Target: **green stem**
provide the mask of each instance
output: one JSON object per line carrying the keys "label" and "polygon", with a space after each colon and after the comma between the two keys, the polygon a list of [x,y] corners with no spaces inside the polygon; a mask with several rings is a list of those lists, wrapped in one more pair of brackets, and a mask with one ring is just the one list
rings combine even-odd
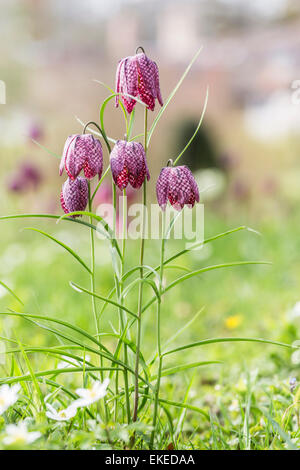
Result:
{"label": "green stem", "polygon": [[[163,357],[161,349],[161,297],[157,303],[157,353],[159,361],[158,367],[156,387],[155,392],[153,421],[152,425],[153,429],[151,434],[150,443],[150,449],[153,449],[154,438],[156,430],[156,425],[158,412],[159,396],[161,377]],[[163,211],[162,216],[162,231],[161,248],[160,271],[160,276],[159,295],[161,296],[163,291],[163,285],[162,287],[163,277],[164,263],[165,241],[165,215]]]}
{"label": "green stem", "polygon": [[[112,183],[113,204],[113,228],[112,226],[113,233],[113,237],[116,237],[116,187],[113,181]],[[118,385],[119,380],[119,376],[118,371],[116,371],[115,386],[115,393],[118,394],[119,392],[119,383]],[[119,299],[119,295],[118,280],[116,273],[114,276],[115,285],[115,289],[118,297]],[[115,420],[117,423],[118,417],[118,401],[116,401],[115,406]]]}
{"label": "green stem", "polygon": [[[123,229],[122,252],[122,256],[120,274],[120,278],[115,274],[114,278],[115,282],[115,287],[118,300],[119,304],[123,305],[122,286],[122,281],[121,281],[124,271],[124,260],[126,241],[126,231],[127,215],[126,196],[126,192],[124,189],[123,202]],[[128,377],[128,372],[125,368],[124,373],[124,378],[125,394],[126,404],[127,420],[130,424],[130,401]],[[116,207],[117,203],[116,198],[116,187],[113,183],[113,203],[114,211],[113,228],[114,236],[116,236]],[[123,310],[119,307],[120,331],[120,335],[122,336],[124,332],[125,327],[124,318],[124,314]],[[128,363],[128,353],[127,346],[128,345],[124,344],[124,361],[127,366]],[[119,378],[118,371],[116,371],[116,380],[115,385],[116,393],[118,393],[119,385]],[[118,419],[118,407],[116,401],[115,408],[115,421],[119,420]]]}
{"label": "green stem", "polygon": [[98,129],[104,140],[106,144],[108,151],[109,155],[111,151],[111,147],[108,141],[108,139],[106,135],[106,133],[103,128],[102,130],[101,128],[97,123],[93,121],[89,121],[89,122],[85,124],[83,131],[83,133],[84,135],[89,125],[93,125]]}
{"label": "green stem", "polygon": [[[120,280],[121,278],[120,285],[120,298],[119,303],[123,304],[123,297],[122,293],[123,289],[123,284],[122,279],[124,272],[124,264],[126,243],[127,231],[127,203],[126,188],[123,191],[123,231],[122,250],[121,273]],[[131,420],[130,405],[129,385],[128,380],[128,374],[127,370],[124,370],[125,395],[126,399],[127,420],[129,425]],[[121,330],[122,336],[125,328],[124,321],[125,316],[125,323],[127,327],[127,322],[126,313],[120,308],[120,316]],[[128,345],[124,344],[124,361],[127,366],[128,363],[128,351],[127,346]]]}
{"label": "green stem", "polygon": [[[94,232],[92,228],[90,228],[90,234],[91,256],[91,273],[90,277],[91,281],[91,289],[92,293],[95,293],[95,249],[94,236]],[[98,322],[96,304],[96,298],[92,295],[92,308],[95,324],[97,338],[100,342],[99,326]],[[92,213],[92,206],[91,189],[91,185],[89,180],[88,182],[88,197],[89,195],[88,202],[89,212]],[[100,377],[102,382],[104,380],[103,369],[103,359],[100,355]],[[109,417],[108,408],[106,401],[104,400],[105,411],[106,415],[106,419],[108,422],[108,415]],[[93,218],[94,217],[90,216],[90,224],[93,225]]]}
{"label": "green stem", "polygon": [[[135,382],[134,405],[133,419],[134,423],[137,419],[138,405],[139,398],[138,383],[139,361],[140,352],[141,334],[141,315],[142,311],[143,289],[143,282],[140,282],[139,286],[138,303],[137,337],[136,351],[135,372]],[[143,186],[143,208],[142,221],[140,253],[140,280],[143,281],[144,272],[143,268],[144,262],[145,236],[144,232],[145,230],[145,214],[147,198],[146,185],[146,176]],[[147,121],[148,117],[147,108],[145,108],[144,123],[144,148],[146,154],[147,152]]]}
{"label": "green stem", "polygon": [[[94,294],[95,292],[95,253],[94,232],[92,228],[90,230],[90,235],[91,257],[91,273],[90,277],[91,281],[91,290]],[[97,316],[96,303],[96,299],[93,295],[92,298],[92,308],[95,324],[96,334],[100,342],[99,328]],[[88,181],[89,201],[88,205],[89,209],[89,212],[92,212],[91,188],[91,186],[90,181]],[[92,225],[93,221],[93,220],[92,216],[90,216],[90,222]],[[101,380],[103,380],[103,375],[102,371],[100,372]],[[102,358],[101,360],[101,368],[102,366]]]}

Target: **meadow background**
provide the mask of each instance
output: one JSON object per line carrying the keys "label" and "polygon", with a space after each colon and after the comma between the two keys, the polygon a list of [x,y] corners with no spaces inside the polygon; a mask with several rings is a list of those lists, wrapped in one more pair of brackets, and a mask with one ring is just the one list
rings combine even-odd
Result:
{"label": "meadow background", "polygon": [[[165,296],[162,309],[162,332],[164,343],[204,308],[191,325],[172,343],[173,347],[211,337],[238,336],[256,337],[291,343],[300,339],[300,273],[299,258],[300,104],[293,103],[293,81],[300,78],[300,8],[297,1],[279,0],[245,2],[241,0],[179,1],[97,0],[1,0],[0,79],[6,83],[6,104],[0,104],[0,214],[53,212],[61,215],[59,196],[62,182],[58,175],[58,159],[33,142],[32,138],[57,155],[61,154],[66,136],[82,131],[76,118],[99,121],[99,106],[108,93],[95,79],[114,85],[116,63],[120,58],[134,53],[136,46],[141,45],[159,66],[163,98],[167,97],[199,46],[204,45],[201,54],[161,121],[152,139],[148,156],[151,178],[149,192],[154,202],[155,181],[161,167],[181,150],[195,129],[204,103],[206,86],[210,86],[209,105],[199,134],[183,159],[195,171],[205,208],[205,236],[209,237],[237,226],[246,225],[258,232],[241,231],[183,257],[179,264],[188,268],[241,260],[269,260],[273,265],[239,267],[207,273],[184,283]],[[300,354],[269,345],[246,343],[227,343],[192,349],[171,358],[169,366],[190,362],[220,360],[222,364],[195,369],[163,379],[161,395],[206,409],[210,413],[212,425],[190,410],[176,417],[180,432],[180,448],[299,448],[299,418],[296,407],[286,414],[294,399],[288,382],[292,376],[299,380]],[[37,233],[22,231],[25,226],[41,228],[74,247],[88,263],[90,235],[78,225],[31,220],[27,221],[0,221],[0,279],[12,288],[24,302],[27,312],[62,318],[94,333],[89,299],[70,289],[69,280],[85,286],[89,279],[69,255]],[[0,316],[0,336],[35,346],[54,345],[56,337],[23,320]],[[113,285],[108,245],[96,240],[96,292],[108,293]],[[153,331],[156,317],[151,309],[144,318],[142,344],[144,356],[149,359],[154,352]],[[116,139],[124,132],[121,114],[111,103],[106,112],[107,134]],[[159,242],[147,242],[145,264],[157,265],[159,259]],[[52,357],[30,355],[33,369],[48,369],[56,366]],[[10,363],[4,353],[9,344],[4,339],[1,343],[1,379],[10,374]],[[0,289],[0,310],[19,308],[14,298]],[[108,307],[103,320],[106,331],[118,322],[115,311]],[[33,173],[32,182],[24,188],[20,182],[20,175],[28,166]],[[132,240],[128,245],[133,260],[138,261],[138,246]],[[142,114],[137,109],[137,133],[142,131]],[[181,243],[169,242],[166,253],[171,254]],[[100,203],[108,197],[104,189],[97,199]],[[167,280],[175,279],[176,273],[168,269]],[[79,437],[88,448],[89,436]],[[60,376],[57,380],[67,384],[70,378]],[[52,448],[61,446],[53,437]],[[138,202],[141,193],[132,196]]]}

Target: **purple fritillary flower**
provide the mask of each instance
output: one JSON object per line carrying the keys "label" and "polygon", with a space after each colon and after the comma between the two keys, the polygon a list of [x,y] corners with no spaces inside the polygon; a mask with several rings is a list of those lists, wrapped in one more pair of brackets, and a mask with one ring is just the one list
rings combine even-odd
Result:
{"label": "purple fritillary flower", "polygon": [[[60,197],[61,204],[62,208],[66,214],[71,212],[80,211],[84,211],[87,205],[88,201],[88,183],[85,177],[79,177],[74,180],[68,178],[63,185]],[[75,216],[74,217],[78,217],[79,215]]]}
{"label": "purple fritillary flower", "polygon": [[[116,74],[116,93],[123,93],[134,97],[138,97],[146,104],[147,108],[153,111],[155,107],[155,99],[158,99],[161,106],[163,106],[163,102],[160,90],[159,81],[159,76],[158,67],[156,63],[148,58],[143,52],[135,55],[124,58],[119,61]],[[136,103],[136,100],[127,96],[122,96],[122,100],[128,113],[131,113]],[[116,108],[119,104],[119,94],[116,97]]]}
{"label": "purple fritillary flower", "polygon": [[117,187],[121,190],[125,189],[129,183],[135,189],[141,187],[146,177],[149,181],[150,176],[146,160],[146,155],[142,144],[135,142],[129,142],[122,140],[118,140],[115,145],[110,155],[110,165],[113,179]]}
{"label": "purple fritillary flower", "polygon": [[86,178],[91,179],[97,175],[101,177],[103,169],[103,157],[102,146],[99,140],[95,139],[93,135],[89,134],[80,135],[76,134],[68,137],[65,144],[61,160],[59,173],[62,174],[64,169],[65,169],[69,177],[74,180],[79,174],[83,170]]}
{"label": "purple fritillary flower", "polygon": [[199,202],[199,193],[197,184],[189,168],[185,166],[181,166],[171,167],[167,166],[162,169],[158,178],[156,186],[156,191],[158,203],[163,210],[165,210],[168,200],[173,207],[177,210],[181,210],[186,205],[193,207],[196,201]]}

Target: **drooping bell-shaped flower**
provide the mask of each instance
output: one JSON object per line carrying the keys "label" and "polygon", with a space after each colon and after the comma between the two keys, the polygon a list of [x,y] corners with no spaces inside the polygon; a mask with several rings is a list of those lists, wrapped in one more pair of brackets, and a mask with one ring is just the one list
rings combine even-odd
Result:
{"label": "drooping bell-shaped flower", "polygon": [[[147,108],[153,111],[155,106],[155,99],[157,99],[162,107],[163,101],[161,95],[159,83],[159,76],[158,67],[156,63],[148,58],[144,53],[138,53],[138,54],[121,59],[118,65],[116,75],[116,93],[122,93],[136,97],[137,97],[146,104]],[[128,113],[131,113],[136,103],[135,99],[128,96],[122,96],[121,98]],[[119,101],[119,94],[116,97],[116,107],[118,107]]]}
{"label": "drooping bell-shaped flower", "polygon": [[91,179],[97,175],[101,178],[103,167],[103,157],[102,146],[99,140],[94,138],[92,134],[76,134],[68,137],[65,144],[59,170],[61,176],[64,168],[71,179],[76,179],[82,169],[86,178]]}
{"label": "drooping bell-shaped flower", "polygon": [[144,148],[141,143],[133,142],[129,142],[122,140],[118,140],[115,145],[110,155],[110,166],[114,182],[119,188],[121,190],[125,189],[129,183],[134,188],[141,188],[146,176],[149,181],[150,176],[146,160],[146,156]]}
{"label": "drooping bell-shaped flower", "polygon": [[158,178],[156,186],[156,191],[158,203],[163,210],[165,210],[168,201],[177,210],[181,210],[186,205],[193,208],[195,202],[199,202],[199,193],[197,184],[189,168],[185,166],[178,166],[172,167],[167,166],[162,169]]}
{"label": "drooping bell-shaped flower", "polygon": [[[85,210],[88,202],[88,183],[85,177],[78,177],[74,180],[68,178],[63,185],[60,197],[62,209],[67,213]],[[76,215],[72,217],[77,217]]]}

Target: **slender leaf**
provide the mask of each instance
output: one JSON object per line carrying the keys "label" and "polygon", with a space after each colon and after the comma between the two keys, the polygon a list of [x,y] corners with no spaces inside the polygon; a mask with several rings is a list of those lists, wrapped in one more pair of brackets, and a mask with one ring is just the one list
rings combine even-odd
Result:
{"label": "slender leaf", "polygon": [[202,49],[202,45],[194,56],[189,64],[185,70],[183,74],[173,90],[172,91],[165,102],[165,103],[158,113],[148,133],[147,146],[148,148],[153,133],[161,117],[174,96],[183,82],[189,71],[194,63],[198,57]]}
{"label": "slender leaf", "polygon": [[12,289],[7,286],[3,281],[0,281],[0,285],[10,293],[21,305],[25,305],[24,304],[20,298],[14,293]]}
{"label": "slender leaf", "polygon": [[31,230],[39,233],[45,236],[59,245],[71,254],[91,275],[91,271],[90,269],[84,261],[79,256],[74,250],[64,243],[58,240],[58,239],[51,235],[39,229],[32,227],[25,227],[24,230]]}
{"label": "slender leaf", "polygon": [[224,337],[222,338],[215,338],[203,340],[185,345],[165,352],[162,355],[164,356],[192,348],[209,344],[219,343],[232,342],[251,342],[267,344],[288,348],[292,348],[291,345],[285,343],[257,338],[229,337]]}
{"label": "slender leaf", "polygon": [[[122,260],[122,255],[116,239],[115,240],[114,235],[112,230],[109,226],[109,225],[105,220],[104,218],[98,215],[88,211],[75,211],[67,214],[62,215],[58,220],[57,223],[68,218],[69,217],[77,215],[84,215],[88,217],[90,217],[98,221],[103,227],[108,234],[108,239],[116,249],[117,253]],[[93,224],[88,224],[91,225]]]}
{"label": "slender leaf", "polygon": [[99,299],[109,303],[125,311],[137,319],[138,318],[137,315],[127,308],[119,303],[98,294],[92,292],[82,287],[71,281],[70,282],[71,287],[75,289],[76,291],[86,293]]}
{"label": "slender leaf", "polygon": [[239,266],[250,265],[264,265],[264,264],[268,265],[272,264],[270,262],[262,261],[240,261],[242,262],[223,263],[223,264],[208,266],[204,268],[199,269],[183,275],[175,280],[165,288],[164,292],[166,292],[170,289],[174,287],[174,286],[199,274],[213,270],[223,268]]}
{"label": "slender leaf", "polygon": [[[177,373],[185,371],[193,368],[216,364],[222,364],[222,361],[204,361],[200,362],[197,362],[185,364],[168,368],[162,370],[162,376],[166,376],[173,375]],[[157,376],[155,375],[156,376],[151,376],[150,380],[156,380]]]}
{"label": "slender leaf", "polygon": [[[174,401],[172,401],[165,399],[159,398],[159,403],[166,404],[172,406],[181,408],[185,408],[192,411],[196,411],[198,413],[202,415],[207,419],[209,420],[209,414],[203,410],[198,407],[191,405]],[[149,399],[153,400],[153,397],[148,395],[146,395]],[[143,394],[141,394],[141,396],[146,396]]]}
{"label": "slender leaf", "polygon": [[31,364],[23,347],[21,342],[19,340],[18,342],[19,346],[23,357],[29,372],[29,374],[31,378],[35,388],[36,392],[39,397],[41,403],[44,410],[46,410],[46,406],[44,400],[40,387],[36,378],[36,375],[33,370]]}
{"label": "slender leaf", "polygon": [[50,150],[44,146],[36,140],[32,138],[31,137],[32,142],[48,153],[50,155],[55,157],[59,159],[61,159],[61,155],[59,155]]}
{"label": "slender leaf", "polygon": [[[205,240],[200,242],[200,241],[193,244],[190,248],[182,250],[164,261],[164,266],[168,264],[179,257],[185,254],[202,245],[204,245],[213,241],[219,239],[236,232],[247,229],[249,229],[245,226],[241,226],[236,228],[235,228],[222,233],[216,235]],[[160,268],[160,266],[156,266],[155,270],[158,271]],[[151,275],[151,273],[150,272],[147,276]]]}
{"label": "slender leaf", "polygon": [[[195,271],[190,272],[180,277],[175,280],[162,290],[161,295],[167,292],[178,284],[193,277],[203,273],[217,269],[231,267],[247,265],[252,265],[271,264],[270,262],[260,261],[242,261],[244,262],[239,262],[225,263],[217,265],[208,266]],[[154,297],[143,307],[142,312],[146,310],[152,305],[156,298]]]}
{"label": "slender leaf", "polygon": [[183,154],[188,148],[193,141],[197,134],[202,123],[206,110],[208,99],[209,88],[207,86],[206,97],[205,95],[205,100],[201,116],[198,124],[194,133],[184,148],[175,160],[174,163],[175,166]]}
{"label": "slender leaf", "polygon": [[199,315],[203,313],[205,307],[202,307],[189,321],[190,322],[185,323],[183,327],[181,329],[177,330],[175,334],[168,339],[164,346],[165,347],[179,337],[184,331],[190,327],[199,316]]}

